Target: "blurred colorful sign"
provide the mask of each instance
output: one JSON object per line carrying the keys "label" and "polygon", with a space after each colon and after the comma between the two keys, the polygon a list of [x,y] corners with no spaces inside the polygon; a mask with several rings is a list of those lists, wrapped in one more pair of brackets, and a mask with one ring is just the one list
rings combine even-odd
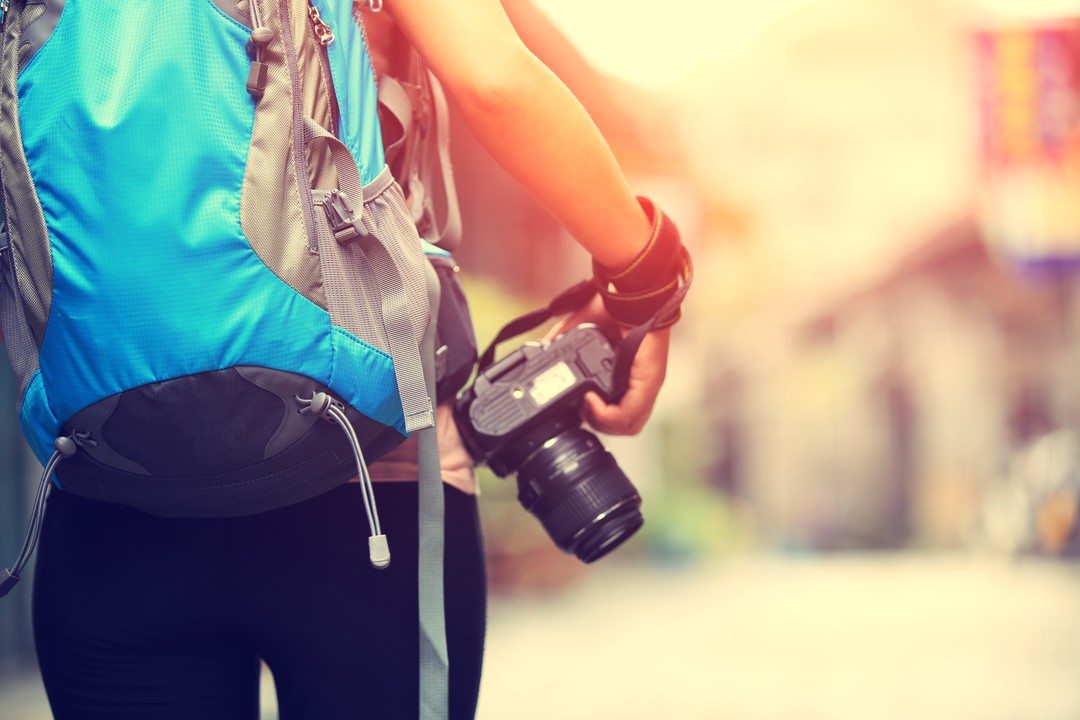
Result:
{"label": "blurred colorful sign", "polygon": [[982,140],[982,190],[978,214],[985,238],[1008,258],[1026,267],[1080,270],[1080,131],[1080,19],[980,31],[975,34]]}

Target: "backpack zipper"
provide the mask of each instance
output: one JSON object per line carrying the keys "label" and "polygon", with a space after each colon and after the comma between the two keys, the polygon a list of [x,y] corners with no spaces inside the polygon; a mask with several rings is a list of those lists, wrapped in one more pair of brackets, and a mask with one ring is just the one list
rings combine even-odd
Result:
{"label": "backpack zipper", "polygon": [[317,7],[313,4],[309,4],[308,13],[313,25],[316,37],[324,48],[332,44],[335,38],[331,27],[322,20],[320,13]]}
{"label": "backpack zipper", "polygon": [[246,85],[246,89],[256,102],[260,100],[266,88],[268,72],[268,67],[264,60],[264,54],[267,47],[272,40],[272,31],[263,25],[258,0],[249,0],[249,15],[252,25],[252,30],[249,41],[248,50],[252,61]]}
{"label": "backpack zipper", "polygon": [[319,43],[320,47],[318,52],[324,85],[328,95],[332,127],[328,128],[333,135],[338,136],[339,132],[339,111],[338,102],[330,68],[328,49],[335,39],[332,28],[323,20],[317,7],[312,2],[308,7],[308,12],[313,28],[315,36]]}
{"label": "backpack zipper", "polygon": [[301,200],[301,210],[304,220],[311,252],[318,253],[318,232],[315,219],[314,200],[308,179],[309,175],[305,144],[304,116],[301,105],[302,91],[300,86],[298,56],[292,33],[292,13],[290,7],[290,0],[278,0],[279,13],[281,25],[281,36],[291,85],[293,109],[293,155],[294,169]]}

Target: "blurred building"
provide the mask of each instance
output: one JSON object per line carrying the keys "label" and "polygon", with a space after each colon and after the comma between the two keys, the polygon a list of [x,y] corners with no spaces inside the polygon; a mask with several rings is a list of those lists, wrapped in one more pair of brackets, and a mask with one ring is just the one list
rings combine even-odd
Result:
{"label": "blurred building", "polygon": [[[736,480],[723,462],[714,468],[718,485],[736,485],[758,511],[767,535],[780,546],[821,550],[917,546],[955,548],[990,543],[1006,550],[1053,550],[1039,534],[1040,505],[1062,489],[1074,495],[1080,469],[1065,448],[1033,477],[1017,477],[1017,457],[1052,433],[1074,429],[1080,413],[1080,383],[1074,378],[1077,359],[1078,279],[1070,275],[1027,274],[1001,260],[983,240],[974,222],[966,221],[935,236],[881,268],[877,276],[772,319],[780,333],[769,350],[742,355],[742,362],[723,376],[740,386],[742,422],[719,421],[719,427],[734,426],[746,440],[735,461]],[[993,506],[1003,487],[1015,488],[1014,525],[1009,538],[996,531]]]}

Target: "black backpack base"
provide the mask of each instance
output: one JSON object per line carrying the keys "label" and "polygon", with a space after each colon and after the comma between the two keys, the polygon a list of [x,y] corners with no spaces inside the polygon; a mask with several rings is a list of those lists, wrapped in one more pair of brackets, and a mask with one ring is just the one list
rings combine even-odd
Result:
{"label": "black backpack base", "polygon": [[[315,497],[356,475],[357,468],[349,441],[339,428],[308,411],[300,400],[328,390],[306,376],[258,367],[234,367],[148,384],[103,399],[76,414],[63,430],[80,449],[56,468],[60,489],[86,498],[126,504],[156,515],[171,517],[229,517],[264,512]],[[346,414],[363,446],[365,461],[372,462],[406,439],[400,433],[349,408],[337,398],[333,398]]]}

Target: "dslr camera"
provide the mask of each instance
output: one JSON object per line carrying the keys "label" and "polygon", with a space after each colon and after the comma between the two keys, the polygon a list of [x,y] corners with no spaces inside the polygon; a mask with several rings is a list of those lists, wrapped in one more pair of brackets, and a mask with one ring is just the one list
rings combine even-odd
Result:
{"label": "dslr camera", "polygon": [[615,354],[605,335],[595,325],[584,324],[571,329],[548,342],[528,342],[480,372],[472,386],[455,402],[455,415],[466,446],[477,462],[486,464],[500,477],[516,475],[519,502],[538,519],[560,549],[590,563],[611,552],[644,524],[639,493],[595,435],[583,428],[579,409],[585,392],[593,390],[607,401],[613,400]]}

